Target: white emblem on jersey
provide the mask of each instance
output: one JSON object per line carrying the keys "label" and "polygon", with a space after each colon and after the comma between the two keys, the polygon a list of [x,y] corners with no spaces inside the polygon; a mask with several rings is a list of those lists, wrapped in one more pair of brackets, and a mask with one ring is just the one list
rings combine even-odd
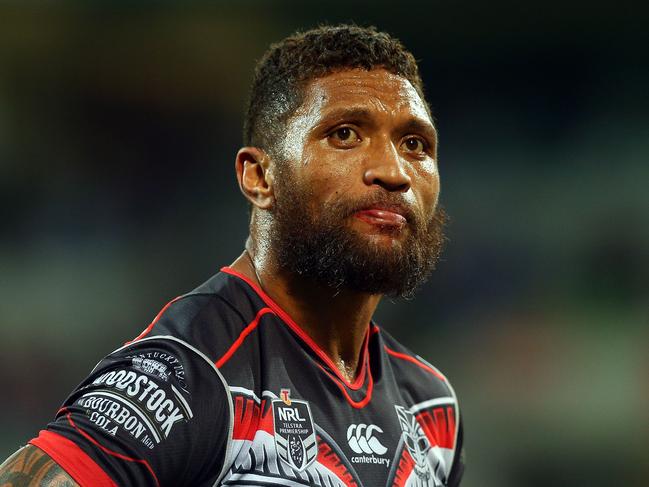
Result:
{"label": "white emblem on jersey", "polygon": [[351,424],[347,430],[347,439],[350,450],[359,455],[350,457],[351,463],[358,464],[371,464],[382,465],[389,469],[391,461],[389,458],[380,458],[389,450],[380,441],[377,435],[384,432],[381,428],[372,424],[368,425],[363,423],[358,424]]}
{"label": "white emblem on jersey", "polygon": [[436,487],[444,485],[437,476],[440,465],[439,461],[434,474],[429,463],[429,453],[431,449],[430,443],[412,412],[399,405],[395,405],[397,415],[402,431],[402,437],[407,450],[411,457],[414,463],[414,469],[415,478],[408,481],[406,485],[415,487]]}
{"label": "white emblem on jersey", "polygon": [[303,471],[317,459],[318,447],[310,409],[308,402],[300,400],[291,400],[289,389],[282,389],[281,395],[282,399],[276,399],[272,401],[274,425],[274,434],[277,452],[280,459],[299,472]]}
{"label": "white emblem on jersey", "polygon": [[171,372],[169,371],[167,366],[156,360],[149,359],[140,357],[132,357],[132,363],[133,367],[144,372],[149,375],[157,376],[160,380],[168,381]]}
{"label": "white emblem on jersey", "polygon": [[375,435],[375,433],[383,433],[383,430],[379,427],[373,424],[367,425],[363,423],[359,424],[351,424],[347,430],[347,440],[350,448],[357,454],[372,454],[383,455],[387,452],[387,448],[383,445]]}
{"label": "white emblem on jersey", "polygon": [[[317,458],[301,472],[292,466],[288,456],[280,457],[275,436],[261,429],[256,432],[253,440],[233,439],[233,447],[227,460],[228,470],[223,479],[229,485],[249,485],[299,487],[309,485],[317,485],[323,487],[345,487],[349,484],[339,477],[339,473],[330,470],[328,466],[318,462]],[[252,391],[243,387],[229,386],[230,391],[237,395],[243,395],[252,399],[259,405],[265,399],[272,401],[280,398],[274,393],[265,389],[260,395],[263,400]],[[293,405],[297,401],[290,399],[290,395],[280,394],[285,405],[288,401]],[[306,418],[306,413],[298,410],[300,419]]]}

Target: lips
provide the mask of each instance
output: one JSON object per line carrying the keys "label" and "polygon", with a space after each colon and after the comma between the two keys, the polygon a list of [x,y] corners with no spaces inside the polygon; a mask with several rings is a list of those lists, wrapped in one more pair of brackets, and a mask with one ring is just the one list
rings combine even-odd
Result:
{"label": "lips", "polygon": [[374,225],[382,226],[403,227],[408,221],[401,211],[397,209],[371,208],[359,211],[354,214],[355,217],[367,223]]}

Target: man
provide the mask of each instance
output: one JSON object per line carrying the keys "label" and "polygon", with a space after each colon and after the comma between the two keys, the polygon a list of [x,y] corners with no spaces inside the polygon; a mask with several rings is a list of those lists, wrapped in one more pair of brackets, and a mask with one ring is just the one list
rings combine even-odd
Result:
{"label": "man", "polygon": [[1,485],[182,486],[224,485],[287,486],[458,486],[463,469],[460,457],[462,438],[457,398],[444,375],[397,342],[370,320],[382,295],[409,296],[433,269],[442,244],[443,213],[438,206],[437,134],[424,97],[415,59],[397,40],[375,30],[346,25],[320,28],[292,36],[273,46],[257,65],[244,127],[244,145],[236,156],[236,175],[242,193],[251,204],[250,234],[243,255],[196,290],[172,300],[140,335],[102,360],[66,401],[46,430],[10,458],[0,471]]}

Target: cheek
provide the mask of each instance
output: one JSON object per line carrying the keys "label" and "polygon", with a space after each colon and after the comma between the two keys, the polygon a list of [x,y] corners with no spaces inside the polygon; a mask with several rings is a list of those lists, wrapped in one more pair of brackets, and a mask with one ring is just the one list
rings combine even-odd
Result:
{"label": "cheek", "polygon": [[304,152],[302,169],[309,179],[314,192],[314,197],[322,201],[338,200],[342,194],[354,192],[356,187],[363,180],[361,171],[362,161],[359,157],[352,155],[351,151],[333,153],[322,148],[316,147]]}
{"label": "cheek", "polygon": [[422,208],[433,208],[436,206],[440,191],[440,179],[435,162],[431,161],[421,165],[416,172],[414,177],[416,182],[413,186]]}
{"label": "cheek", "polygon": [[438,170],[436,160],[429,158],[426,159],[419,164],[419,170],[422,174],[426,174],[434,177],[438,177]]}

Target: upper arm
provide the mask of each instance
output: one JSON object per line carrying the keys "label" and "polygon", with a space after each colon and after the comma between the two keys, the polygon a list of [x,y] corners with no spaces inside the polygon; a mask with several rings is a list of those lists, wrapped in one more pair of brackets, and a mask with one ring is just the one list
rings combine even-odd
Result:
{"label": "upper arm", "polygon": [[42,449],[81,485],[98,486],[97,477],[103,478],[103,485],[176,486],[213,483],[223,468],[228,442],[231,417],[231,400],[225,384],[212,362],[181,340],[162,337],[151,337],[126,346],[105,358],[67,399],[54,421],[30,443]]}
{"label": "upper arm", "polygon": [[44,452],[35,446],[27,445],[16,452],[5,461],[0,467],[0,485],[8,487],[39,487],[43,486],[52,487],[78,487],[78,485],[61,467]]}

